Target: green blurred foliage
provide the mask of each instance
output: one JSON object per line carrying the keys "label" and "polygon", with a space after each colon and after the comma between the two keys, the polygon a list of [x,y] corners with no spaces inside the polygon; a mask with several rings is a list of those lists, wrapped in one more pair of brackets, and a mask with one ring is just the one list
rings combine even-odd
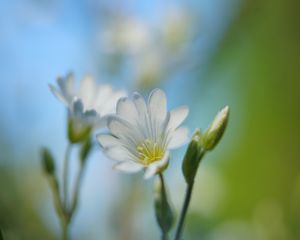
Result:
{"label": "green blurred foliage", "polygon": [[[253,239],[300,239],[299,188],[300,164],[299,142],[300,130],[300,83],[299,79],[300,73],[300,30],[299,26],[300,20],[299,10],[300,2],[280,0],[272,1],[255,1],[249,0],[244,2],[239,13],[233,21],[209,67],[204,77],[208,81],[213,81],[216,75],[226,76],[223,84],[235,97],[235,101],[230,97],[223,98],[232,109],[232,113],[228,130],[225,135],[229,135],[227,139],[231,138],[230,152],[226,150],[220,158],[225,159],[216,166],[225,176],[228,192],[222,211],[218,212],[218,217],[213,224],[214,229],[232,220],[242,220],[250,224],[250,228],[253,234]],[[197,239],[201,234],[207,236],[207,239],[216,239],[210,236],[211,228],[204,230],[197,226],[209,224],[196,214],[188,223],[189,239]],[[233,233],[227,233],[231,238],[226,236],[224,229],[224,239],[235,239]],[[249,239],[243,233],[241,239]],[[257,224],[262,228],[257,231]]]}
{"label": "green blurred foliage", "polygon": [[[42,220],[41,215],[37,210],[33,197],[33,195],[38,194],[31,191],[36,190],[34,186],[28,189],[24,189],[24,185],[16,179],[16,175],[14,170],[8,167],[0,167],[0,186],[1,190],[0,195],[0,227],[3,231],[3,236],[5,240],[38,239],[52,240],[55,239],[52,233],[48,230],[46,225],[44,221]],[[23,173],[27,170],[23,169]]]}

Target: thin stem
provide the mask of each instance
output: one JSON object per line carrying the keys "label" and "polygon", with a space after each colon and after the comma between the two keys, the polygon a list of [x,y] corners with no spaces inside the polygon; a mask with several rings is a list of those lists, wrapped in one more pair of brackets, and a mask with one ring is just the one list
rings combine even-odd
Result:
{"label": "thin stem", "polygon": [[194,184],[194,180],[192,183],[187,186],[187,188],[184,203],[181,212],[179,221],[176,232],[175,239],[176,240],[180,240],[181,235],[185,219],[186,215],[189,205],[191,197]]}
{"label": "thin stem", "polygon": [[53,196],[53,200],[55,209],[60,220],[62,228],[62,239],[64,240],[68,240],[68,226],[69,222],[68,221],[68,217],[66,212],[61,201],[59,190],[59,186],[56,177],[52,176],[49,178],[49,182],[52,190]]}
{"label": "thin stem", "polygon": [[[180,215],[179,221],[178,223],[176,232],[174,240],[181,240],[180,238],[182,233],[185,220],[187,212],[191,198],[192,193],[194,184],[194,178],[192,182],[187,185],[187,188],[183,205]],[[205,154],[205,152],[203,149],[199,154],[198,159],[198,163],[196,167],[198,170],[199,165],[201,160]],[[195,179],[195,176],[194,177]]]}
{"label": "thin stem", "polygon": [[76,179],[75,188],[73,193],[72,204],[70,210],[70,216],[72,219],[72,217],[76,210],[77,209],[78,201],[80,190],[81,185],[84,173],[85,165],[86,164],[84,164],[80,166],[80,169]]}
{"label": "thin stem", "polygon": [[[161,182],[162,194],[162,199],[166,200],[167,199],[166,188],[163,174],[161,173],[159,173],[159,178]],[[168,234],[169,233],[162,228],[161,231],[162,229],[162,234],[161,239],[163,240],[167,240],[169,239]],[[167,205],[166,207],[167,202],[165,201],[163,201],[163,204],[162,209],[164,209],[168,207]]]}
{"label": "thin stem", "polygon": [[69,162],[72,144],[68,144],[67,148],[66,149],[64,162],[63,171],[63,187],[62,198],[61,196],[59,184],[56,177],[54,175],[49,177],[48,179],[53,193],[53,198],[54,206],[61,223],[62,231],[62,239],[64,240],[68,240],[69,236],[68,235],[68,230],[70,222],[70,216],[68,206],[68,180],[69,166]]}
{"label": "thin stem", "polygon": [[65,212],[67,211],[68,207],[68,188],[69,170],[69,162],[71,150],[71,146],[73,146],[69,143],[66,149],[64,162],[63,171],[63,204]]}
{"label": "thin stem", "polygon": [[69,183],[68,185],[69,175],[69,164],[71,151],[72,145],[70,142],[67,146],[65,154],[63,170],[63,198],[62,203],[63,213],[63,217],[61,217],[62,233],[62,239],[64,240],[68,240],[69,238],[69,232],[70,216],[68,206],[68,189]]}
{"label": "thin stem", "polygon": [[164,240],[168,240],[169,239],[167,233],[163,233],[161,239]]}
{"label": "thin stem", "polygon": [[64,210],[60,199],[59,186],[57,180],[54,176],[51,176],[49,179],[50,186],[52,190],[53,196],[53,200],[55,209],[57,213],[57,214],[61,220],[64,218]]}
{"label": "thin stem", "polygon": [[159,173],[159,177],[161,182],[162,190],[163,198],[166,199],[166,191],[164,178],[162,173]]}
{"label": "thin stem", "polygon": [[64,240],[68,240],[69,239],[68,228],[69,224],[66,220],[63,224],[62,222],[62,239]]}

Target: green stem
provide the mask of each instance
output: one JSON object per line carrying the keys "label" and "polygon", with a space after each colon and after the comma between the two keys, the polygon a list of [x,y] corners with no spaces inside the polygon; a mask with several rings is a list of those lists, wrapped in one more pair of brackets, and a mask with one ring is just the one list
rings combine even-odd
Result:
{"label": "green stem", "polygon": [[68,188],[69,170],[69,162],[71,150],[71,143],[69,143],[66,149],[64,161],[63,172],[63,206],[66,213],[68,209]]}
{"label": "green stem", "polygon": [[64,210],[60,199],[59,186],[56,177],[52,176],[49,179],[50,186],[52,190],[53,196],[53,200],[55,209],[59,218],[62,220],[64,217]]}
{"label": "green stem", "polygon": [[51,176],[49,179],[49,182],[52,190],[53,196],[53,200],[55,209],[58,216],[60,220],[62,228],[62,239],[64,240],[68,240],[68,225],[69,225],[67,212],[65,210],[63,205],[61,201],[59,189],[59,185],[55,176]]}
{"label": "green stem", "polygon": [[76,179],[75,188],[73,193],[72,204],[70,210],[70,215],[71,219],[73,215],[74,214],[77,208],[79,196],[80,190],[80,188],[82,181],[84,173],[85,165],[81,165],[79,172]]}
{"label": "green stem", "polygon": [[69,239],[68,232],[68,228],[69,224],[65,221],[66,222],[62,223],[62,240],[68,240]]}
{"label": "green stem", "polygon": [[[161,182],[162,194],[162,199],[166,200],[167,199],[166,188],[164,178],[162,173],[159,173],[159,178]],[[168,234],[169,233],[162,228],[161,231],[162,229],[162,234],[161,239],[163,240],[167,240],[169,239]],[[164,209],[168,207],[167,205],[166,207],[167,203],[166,201],[163,201],[163,204],[162,209]]]}
{"label": "green stem", "polygon": [[163,233],[161,239],[164,240],[168,240],[169,239],[167,234],[165,233]]}
{"label": "green stem", "polygon": [[189,205],[191,197],[194,184],[194,180],[192,183],[187,186],[187,188],[184,203],[181,212],[179,221],[176,232],[175,239],[176,240],[180,240],[181,235],[185,219],[186,215]]}
{"label": "green stem", "polygon": [[166,190],[164,178],[162,173],[159,173],[159,177],[161,182],[162,190],[163,198],[166,199]]}
{"label": "green stem", "polygon": [[69,162],[72,144],[68,144],[67,148],[66,149],[64,162],[63,171],[63,185],[62,198],[61,196],[59,184],[57,180],[56,176],[53,175],[48,178],[53,194],[53,200],[55,209],[58,216],[60,220],[62,229],[62,240],[68,240],[69,238],[68,234],[68,230],[70,222],[70,216],[68,206],[68,180],[69,166]]}
{"label": "green stem", "polygon": [[62,239],[64,240],[68,240],[69,238],[69,232],[70,216],[68,206],[68,189],[69,183],[68,185],[69,175],[69,164],[71,151],[72,145],[70,142],[67,146],[65,154],[63,170],[63,199],[61,204],[62,206],[63,212],[63,216],[61,217],[62,233]]}
{"label": "green stem", "polygon": [[[191,198],[192,193],[194,184],[194,181],[196,174],[195,175],[190,183],[188,183],[184,201],[180,216],[174,240],[180,240],[183,229],[184,224],[187,212]],[[196,172],[198,168],[201,160],[205,154],[205,152],[206,151],[202,150],[197,158],[198,158],[198,162],[196,168]]]}

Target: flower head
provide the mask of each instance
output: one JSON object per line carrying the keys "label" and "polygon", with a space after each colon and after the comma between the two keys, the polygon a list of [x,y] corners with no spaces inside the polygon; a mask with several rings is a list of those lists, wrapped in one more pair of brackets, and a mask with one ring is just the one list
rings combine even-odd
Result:
{"label": "flower head", "polygon": [[63,78],[59,77],[57,80],[58,88],[57,88],[50,84],[49,87],[53,94],[67,107],[69,111],[69,115],[71,119],[75,120],[77,125],[87,125],[90,127],[100,127],[105,126],[106,122],[106,118],[104,116],[115,112],[115,106],[119,98],[126,94],[122,91],[114,91],[110,85],[98,85],[92,77],[88,76],[84,77],[80,83],[80,87],[78,89],[76,86],[73,74],[70,73]]}
{"label": "flower head", "polygon": [[117,104],[116,114],[109,116],[107,124],[109,130],[109,134],[99,134],[97,138],[100,144],[104,149],[104,153],[110,158],[119,162],[114,167],[119,170],[129,172],[134,172],[145,169],[145,178],[151,177],[157,173],[162,171],[167,167],[169,159],[169,150],[178,147],[187,141],[188,133],[187,128],[179,127],[188,115],[188,107],[180,107],[169,112],[167,110],[167,100],[164,92],[160,89],[156,89],[151,92],[147,103],[139,93],[134,93],[132,98],[120,98]]}

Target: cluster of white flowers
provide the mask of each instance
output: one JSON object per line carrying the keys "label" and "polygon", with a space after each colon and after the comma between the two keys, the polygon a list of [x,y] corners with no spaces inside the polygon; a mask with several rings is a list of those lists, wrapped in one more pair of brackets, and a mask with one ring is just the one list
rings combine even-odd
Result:
{"label": "cluster of white flowers", "polygon": [[106,116],[115,112],[115,106],[117,102],[120,97],[125,96],[125,91],[117,91],[113,89],[109,84],[101,85],[97,84],[95,80],[91,76],[87,76],[83,78],[80,84],[79,88],[77,88],[73,74],[71,72],[63,78],[57,78],[57,82],[59,89],[55,88],[52,84],[49,85],[50,89],[55,96],[66,106],[69,112],[71,118],[74,118],[84,123],[90,124],[91,126],[97,128],[106,126]]}
{"label": "cluster of white flowers", "polygon": [[185,143],[188,139],[188,128],[179,127],[188,115],[188,108],[184,106],[175,109],[171,111],[167,111],[167,101],[165,93],[159,89],[154,89],[150,94],[147,103],[139,93],[135,92],[131,98],[125,97],[125,91],[114,91],[110,85],[99,85],[90,77],[86,77],[81,81],[80,88],[76,89],[73,75],[69,74],[63,79],[59,77],[57,81],[59,90],[50,84],[50,88],[53,93],[67,108],[69,112],[69,116],[93,127],[107,127],[108,132],[97,135],[97,139],[107,157],[117,161],[114,168],[126,172],[135,172],[145,169],[145,178],[148,178],[164,170],[168,165],[170,154],[170,150],[178,147]]}
{"label": "cluster of white flowers", "polygon": [[[69,74],[64,78],[57,78],[58,89],[50,84],[50,90],[66,107],[68,111],[68,132],[69,144],[66,150],[65,160],[63,170],[63,193],[61,198],[60,188],[55,172],[55,161],[49,150],[45,147],[42,152],[44,169],[51,182],[57,212],[61,220],[63,232],[63,239],[68,239],[68,227],[77,208],[82,175],[87,157],[92,148],[92,136],[93,130],[101,128],[105,130],[97,134],[96,138],[106,156],[115,161],[114,169],[131,173],[143,170],[145,179],[158,175],[159,184],[155,188],[154,206],[157,222],[161,230],[163,239],[167,239],[174,220],[174,214],[168,199],[167,191],[164,181],[163,171],[168,167],[171,154],[171,150],[179,147],[188,141],[188,129],[181,126],[188,115],[189,111],[188,107],[182,106],[168,112],[166,93],[160,89],[153,89],[146,101],[140,93],[134,92],[129,98],[125,91],[116,91],[109,85],[98,85],[94,79],[88,76],[81,81],[80,87],[76,88],[73,75]],[[189,142],[182,164],[182,172],[187,185],[187,189],[184,202],[176,230],[175,239],[181,239],[183,225],[191,197],[195,177],[201,160],[206,153],[214,149],[220,140],[225,130],[228,121],[229,107],[225,106],[217,115],[207,130],[203,134],[198,128]],[[80,164],[80,169],[75,182],[75,188],[71,202],[68,201],[68,174],[70,150],[74,143],[80,146],[79,156]]]}

